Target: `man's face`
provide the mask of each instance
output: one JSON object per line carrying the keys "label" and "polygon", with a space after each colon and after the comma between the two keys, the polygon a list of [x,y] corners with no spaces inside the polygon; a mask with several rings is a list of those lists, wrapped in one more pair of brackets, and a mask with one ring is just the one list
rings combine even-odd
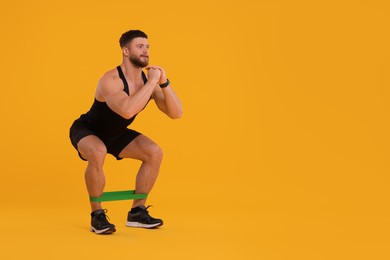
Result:
{"label": "man's face", "polygon": [[139,38],[134,38],[130,43],[128,47],[129,49],[129,59],[131,63],[137,67],[143,68],[147,66],[149,63],[149,47],[148,40],[145,38],[137,37]]}

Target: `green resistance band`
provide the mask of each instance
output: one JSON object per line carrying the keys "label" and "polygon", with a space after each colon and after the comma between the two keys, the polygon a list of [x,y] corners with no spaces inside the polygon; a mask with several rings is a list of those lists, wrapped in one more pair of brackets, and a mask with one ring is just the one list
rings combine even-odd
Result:
{"label": "green resistance band", "polygon": [[95,202],[111,201],[124,200],[144,199],[148,197],[146,196],[149,194],[135,194],[135,191],[133,190],[127,190],[125,191],[119,191],[103,192],[102,196],[98,197],[90,197],[90,201]]}

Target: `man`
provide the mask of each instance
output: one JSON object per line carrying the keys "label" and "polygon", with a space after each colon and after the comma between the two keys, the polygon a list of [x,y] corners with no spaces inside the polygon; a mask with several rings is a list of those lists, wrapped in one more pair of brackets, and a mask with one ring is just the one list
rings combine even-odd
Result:
{"label": "man", "polygon": [[[144,32],[137,30],[130,30],[122,35],[119,42],[122,50],[123,60],[120,66],[105,73],[98,83],[93,104],[90,110],[74,122],[70,129],[70,137],[72,144],[77,150],[81,159],[89,161],[85,172],[86,186],[90,197],[98,197],[102,195],[105,184],[105,176],[103,170],[103,166],[106,154],[111,154],[119,160],[126,158],[141,159],[142,163],[136,177],[136,193],[149,194],[157,178],[162,158],[162,152],[159,146],[147,137],[136,131],[127,128],[133,121],[139,112],[153,99],[159,109],[173,119],[180,118],[182,114],[182,106],[174,92],[163,68],[156,66],[148,66],[149,60],[149,50],[148,37]],[[163,224],[162,220],[151,217],[145,207],[146,199],[133,200],[133,207],[128,213],[126,226],[136,227],[153,228]],[[91,202],[91,230],[97,234],[108,234],[116,231],[115,226],[108,221],[100,202]],[[144,67],[147,71],[147,77],[143,71]]]}

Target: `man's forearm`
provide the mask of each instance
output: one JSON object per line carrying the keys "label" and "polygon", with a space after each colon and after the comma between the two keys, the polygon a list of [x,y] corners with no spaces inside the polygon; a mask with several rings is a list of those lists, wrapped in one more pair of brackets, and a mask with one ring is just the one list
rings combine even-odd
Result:
{"label": "man's forearm", "polygon": [[141,111],[145,106],[149,100],[153,92],[154,86],[158,83],[154,81],[148,81],[137,93],[133,95],[129,95],[129,96],[124,105],[124,107],[126,118],[130,118],[132,117]]}
{"label": "man's forearm", "polygon": [[167,110],[166,112],[169,117],[174,119],[179,118],[182,116],[183,112],[182,106],[180,101],[176,95],[173,90],[170,86],[167,87],[162,89],[165,101],[166,109]]}

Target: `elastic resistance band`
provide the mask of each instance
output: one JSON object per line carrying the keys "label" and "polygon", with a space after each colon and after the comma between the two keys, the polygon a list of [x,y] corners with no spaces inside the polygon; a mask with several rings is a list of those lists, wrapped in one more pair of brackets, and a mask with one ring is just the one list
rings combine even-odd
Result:
{"label": "elastic resistance band", "polygon": [[127,190],[125,191],[119,191],[103,192],[102,196],[98,197],[90,197],[90,201],[95,202],[111,201],[124,200],[144,199],[148,197],[146,196],[149,194],[135,194],[135,191],[133,190]]}

